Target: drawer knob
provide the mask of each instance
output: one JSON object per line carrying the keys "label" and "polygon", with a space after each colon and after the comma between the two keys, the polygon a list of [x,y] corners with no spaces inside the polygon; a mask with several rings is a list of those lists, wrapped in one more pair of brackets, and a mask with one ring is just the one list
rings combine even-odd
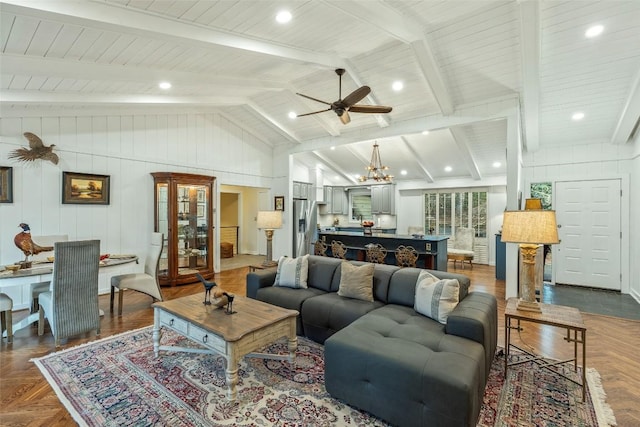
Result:
{"label": "drawer knob", "polygon": [[170,326],[173,326],[174,322],[174,319],[171,319],[169,323]]}
{"label": "drawer knob", "polygon": [[202,339],[203,342],[206,343],[207,343],[208,339],[208,335],[205,335]]}

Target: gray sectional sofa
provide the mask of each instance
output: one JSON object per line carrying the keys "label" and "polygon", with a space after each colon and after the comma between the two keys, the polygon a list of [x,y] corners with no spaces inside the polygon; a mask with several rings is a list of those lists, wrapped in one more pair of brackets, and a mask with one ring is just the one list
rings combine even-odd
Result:
{"label": "gray sectional sofa", "polygon": [[[308,288],[300,289],[273,286],[276,274],[275,270],[258,271],[247,276],[247,297],[299,311],[297,334],[325,344],[325,385],[330,394],[352,406],[362,409],[396,426],[475,426],[480,412],[486,382],[497,345],[497,302],[492,295],[468,291],[470,283],[468,276],[429,270],[433,275],[441,279],[456,278],[460,284],[460,301],[444,325],[414,311],[415,288],[420,269],[376,264],[373,277],[374,302],[342,297],[338,293],[341,275],[341,260],[311,255],[308,264]],[[349,261],[357,266],[365,263]]]}

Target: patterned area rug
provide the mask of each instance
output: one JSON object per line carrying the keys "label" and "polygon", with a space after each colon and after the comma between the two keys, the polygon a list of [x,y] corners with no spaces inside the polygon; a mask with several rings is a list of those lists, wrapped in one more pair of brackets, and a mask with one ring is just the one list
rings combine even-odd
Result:
{"label": "patterned area rug", "polygon": [[[324,387],[323,346],[299,337],[296,368],[291,370],[289,362],[246,357],[239,367],[238,401],[229,404],[225,397],[225,363],[223,358],[191,353],[163,352],[159,358],[153,356],[151,326],[68,349],[34,360],[67,409],[81,426],[131,426],[154,425],[193,426],[386,426],[387,424],[366,413],[352,408],[330,397]],[[605,416],[609,414],[614,425],[613,414],[592,404],[596,396],[605,400],[601,388],[595,392],[590,382],[586,402],[582,404],[580,388],[562,378],[525,364],[510,369],[508,383],[504,385],[503,368],[504,356],[499,355],[494,361],[485,394],[479,426],[607,426]],[[199,346],[166,330],[162,338],[163,345]],[[286,341],[269,345],[265,352],[288,354]],[[598,413],[604,414],[599,424]],[[598,376],[594,370],[589,376]]]}

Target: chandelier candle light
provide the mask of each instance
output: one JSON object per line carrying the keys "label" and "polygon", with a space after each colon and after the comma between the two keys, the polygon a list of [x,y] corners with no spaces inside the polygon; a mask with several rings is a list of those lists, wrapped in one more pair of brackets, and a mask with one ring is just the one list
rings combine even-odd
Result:
{"label": "chandelier candle light", "polygon": [[272,242],[274,229],[279,229],[282,225],[282,211],[258,211],[257,220],[257,228],[265,230],[267,241],[267,251],[266,258],[262,265],[266,267],[276,266],[278,263],[272,260]]}
{"label": "chandelier candle light", "polygon": [[362,182],[369,180],[380,181],[385,181],[389,182],[393,179],[393,175],[390,175],[385,172],[389,169],[387,166],[383,166],[381,160],[378,143],[376,142],[373,147],[373,150],[371,158],[370,163],[367,167],[367,176],[363,175],[359,177],[359,181]]}
{"label": "chandelier candle light", "polygon": [[541,312],[540,308],[535,298],[535,275],[536,253],[540,244],[550,245],[559,243],[555,211],[537,209],[534,210],[504,211],[502,234],[502,242],[511,243],[519,243],[523,264],[523,270],[520,276],[520,296],[517,306],[518,310]]}

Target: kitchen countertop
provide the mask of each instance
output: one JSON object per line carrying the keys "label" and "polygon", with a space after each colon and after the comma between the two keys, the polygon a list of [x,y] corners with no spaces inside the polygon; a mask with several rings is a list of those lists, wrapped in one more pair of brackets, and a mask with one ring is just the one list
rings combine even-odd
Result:
{"label": "kitchen countertop", "polygon": [[408,239],[420,241],[437,241],[448,240],[450,236],[430,235],[425,235],[421,237],[415,237],[411,235],[406,235],[383,233],[377,233],[373,232],[372,234],[366,235],[362,232],[328,231],[320,231],[319,234],[324,235],[349,236],[358,236],[371,238],[394,239]]}

